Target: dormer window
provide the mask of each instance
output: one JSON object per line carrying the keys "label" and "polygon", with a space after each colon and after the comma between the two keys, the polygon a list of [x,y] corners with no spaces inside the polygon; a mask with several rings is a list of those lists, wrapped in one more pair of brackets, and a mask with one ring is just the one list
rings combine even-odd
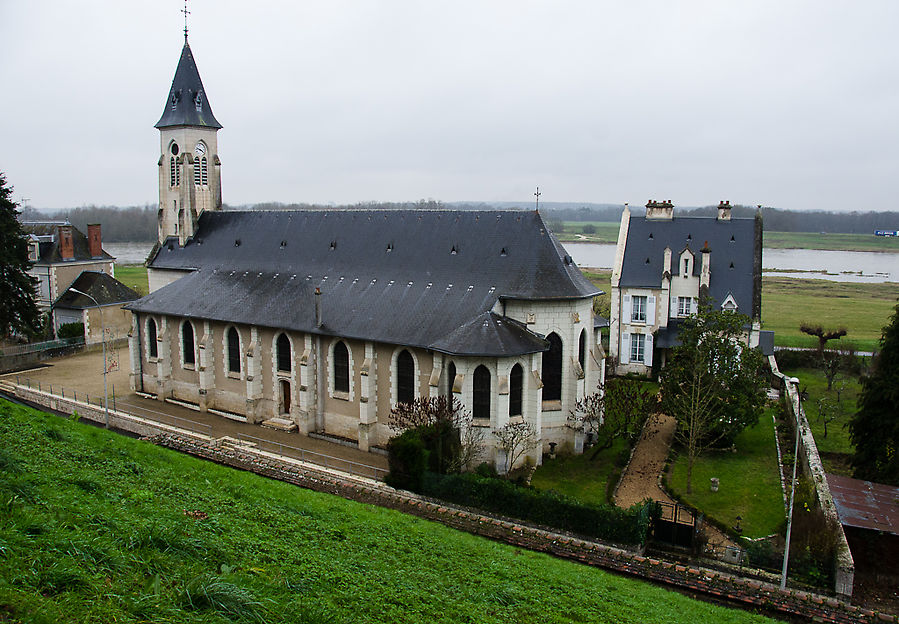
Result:
{"label": "dormer window", "polygon": [[688,277],[690,273],[689,268],[690,261],[689,258],[684,258],[683,261],[683,271],[684,277]]}
{"label": "dormer window", "polygon": [[202,112],[202,93],[197,93],[194,99],[195,107],[197,112]]}
{"label": "dormer window", "polygon": [[735,300],[732,295],[733,294],[728,294],[721,306],[721,310],[729,312],[736,312],[738,308]]}

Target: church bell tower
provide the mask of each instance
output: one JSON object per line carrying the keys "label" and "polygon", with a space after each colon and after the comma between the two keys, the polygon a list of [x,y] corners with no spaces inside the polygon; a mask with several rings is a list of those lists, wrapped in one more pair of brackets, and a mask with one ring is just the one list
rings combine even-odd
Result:
{"label": "church bell tower", "polygon": [[185,28],[184,44],[163,114],[155,126],[160,132],[158,231],[158,241],[161,245],[168,237],[177,237],[181,246],[194,235],[198,218],[206,210],[221,210],[222,202],[220,163],[217,147],[217,133],[222,127],[214,116],[189,45]]}

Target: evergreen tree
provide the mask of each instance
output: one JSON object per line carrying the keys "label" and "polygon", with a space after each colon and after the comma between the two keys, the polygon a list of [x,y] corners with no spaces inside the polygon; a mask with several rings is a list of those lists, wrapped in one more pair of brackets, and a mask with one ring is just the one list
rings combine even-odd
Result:
{"label": "evergreen tree", "polygon": [[0,171],[0,333],[4,338],[15,332],[33,335],[40,330],[40,314],[35,301],[37,280],[27,273],[30,263],[28,257],[28,244],[20,224],[17,220],[17,204],[12,201],[12,187],[7,185],[5,175]]}
{"label": "evergreen tree", "polygon": [[862,379],[862,390],[858,399],[858,410],[849,422],[850,438],[855,447],[852,463],[855,477],[899,487],[899,304],[897,304],[890,324],[883,328],[879,352],[874,358],[871,374]]}

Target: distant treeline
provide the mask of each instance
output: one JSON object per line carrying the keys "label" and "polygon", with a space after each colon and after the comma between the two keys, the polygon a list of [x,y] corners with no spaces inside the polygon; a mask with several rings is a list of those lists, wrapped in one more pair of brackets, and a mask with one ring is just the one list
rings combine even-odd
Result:
{"label": "distant treeline", "polygon": [[[899,212],[836,212],[814,211],[803,212],[764,207],[761,210],[765,231],[804,232],[853,233],[871,234],[876,229],[899,229]],[[566,221],[619,221],[623,206],[586,206],[566,208],[556,208],[551,204],[541,209],[550,218]],[[674,214],[681,216],[713,216],[717,214],[717,205],[694,208],[674,207]],[[732,208],[732,217],[753,217],[758,208],[735,204]],[[646,214],[643,206],[631,206],[631,211],[636,215]]]}
{"label": "distant treeline", "polygon": [[[103,240],[107,242],[152,241],[156,238],[157,209],[155,205],[120,207],[113,206],[91,206],[48,212],[25,207],[21,218],[27,220],[53,219],[60,220],[68,218],[71,223],[84,232],[88,223],[102,223]],[[876,229],[899,229],[899,212],[853,212],[845,213],[818,211],[802,212],[771,208],[761,208],[766,231],[803,232],[853,233],[871,234]],[[416,209],[420,210],[533,209],[535,205],[516,202],[444,202],[432,198],[406,202],[365,202],[338,205],[330,204],[268,202],[241,206],[224,206],[224,210],[289,210],[304,209],[333,210]],[[620,220],[623,205],[557,202],[540,204],[540,210],[548,219],[566,221],[601,221],[612,222]],[[674,206],[675,214],[682,216],[707,216],[716,214],[716,206],[692,208]],[[753,217],[758,209],[749,206],[733,205],[733,217]],[[631,206],[634,215],[641,215],[644,211],[642,206]]]}
{"label": "distant treeline", "polygon": [[155,240],[157,233],[157,209],[155,205],[125,207],[107,206],[91,206],[48,212],[26,207],[22,212],[21,220],[67,220],[82,232],[87,233],[87,224],[98,223],[102,225],[102,238],[104,242],[146,242]]}

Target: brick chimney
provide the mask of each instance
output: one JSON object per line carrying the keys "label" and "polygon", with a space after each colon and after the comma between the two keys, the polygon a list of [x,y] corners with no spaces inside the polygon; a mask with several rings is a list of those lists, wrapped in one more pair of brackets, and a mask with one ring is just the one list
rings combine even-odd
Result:
{"label": "brick chimney", "polygon": [[73,226],[67,224],[58,226],[58,241],[60,253],[63,260],[70,260],[74,259]]}
{"label": "brick chimney", "polygon": [[656,220],[671,220],[673,217],[673,205],[670,199],[669,200],[659,201],[649,200],[646,206],[646,218]]}
{"label": "brick chimney", "polygon": [[88,245],[90,256],[94,258],[102,257],[103,253],[102,247],[101,224],[88,224],[87,229],[88,227]]}
{"label": "brick chimney", "polygon": [[720,201],[718,207],[718,214],[717,219],[720,221],[726,221],[731,219],[731,207],[728,199],[727,201]]}

